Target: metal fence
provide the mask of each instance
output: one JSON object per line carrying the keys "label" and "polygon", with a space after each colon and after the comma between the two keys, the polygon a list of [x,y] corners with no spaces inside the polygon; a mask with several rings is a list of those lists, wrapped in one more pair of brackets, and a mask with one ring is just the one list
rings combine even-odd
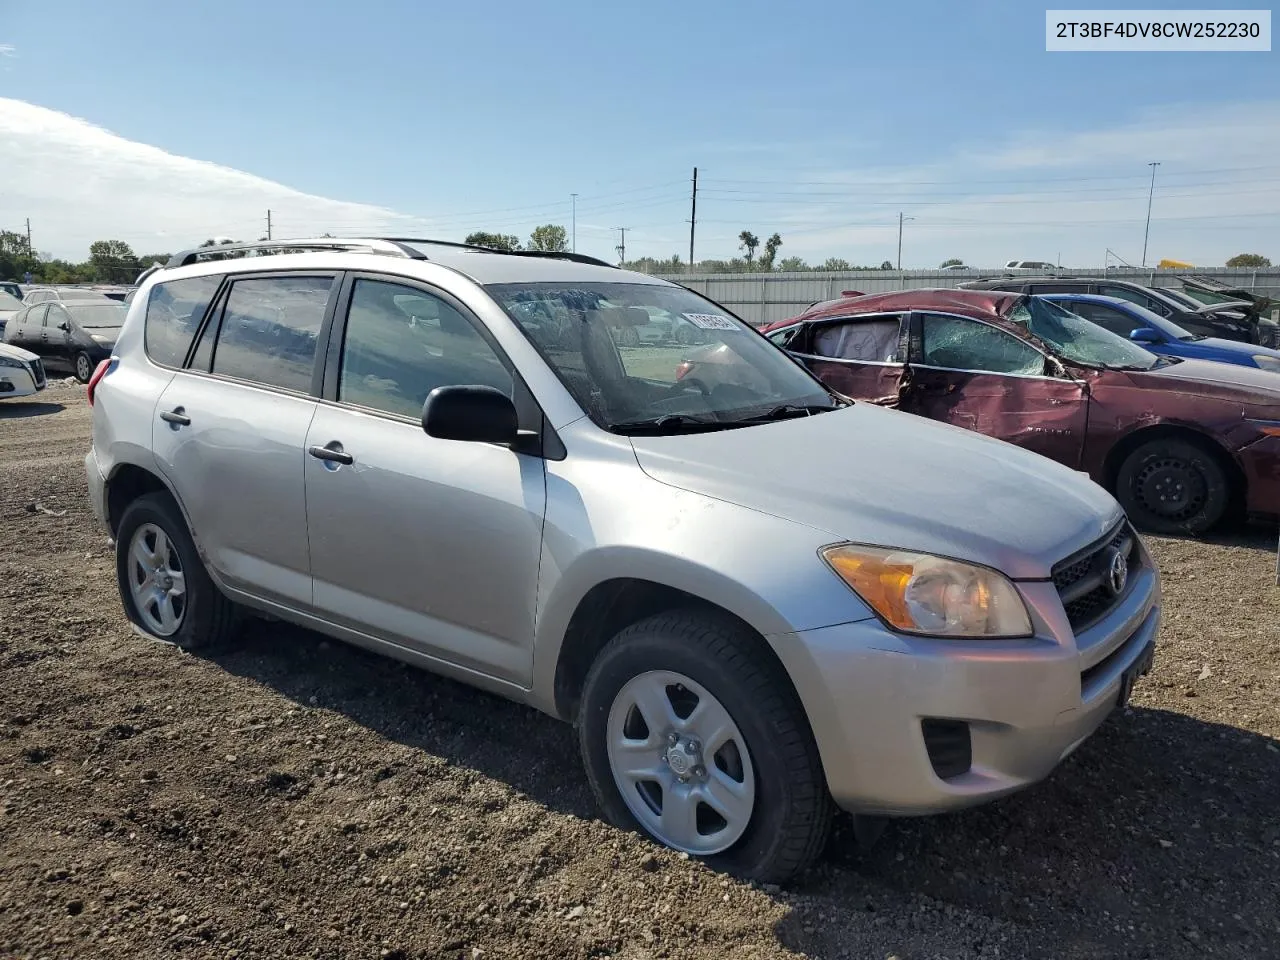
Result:
{"label": "metal fence", "polygon": [[[759,325],[795,316],[816,301],[838,298],[846,290],[874,293],[933,287],[956,287],[964,282],[980,278],[1010,276],[1005,270],[969,270],[852,271],[835,273],[805,272],[801,273],[701,274],[662,275],[664,279],[683,284],[722,304],[750,323]],[[1256,269],[1205,268],[1192,270],[1120,269],[1062,269],[1055,271],[1058,276],[1107,278],[1135,282],[1149,286],[1179,288],[1181,276],[1203,276],[1280,300],[1280,268]]]}

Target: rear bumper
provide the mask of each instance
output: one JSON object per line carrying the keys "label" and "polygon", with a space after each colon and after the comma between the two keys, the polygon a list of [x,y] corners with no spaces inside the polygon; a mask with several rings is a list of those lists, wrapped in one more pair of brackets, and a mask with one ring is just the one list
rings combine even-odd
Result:
{"label": "rear bumper", "polygon": [[[902,636],[871,620],[771,638],[799,691],[815,733],[831,795],[840,806],[852,812],[898,816],[936,813],[983,803],[1040,781],[1097,729],[1127,693],[1134,677],[1149,670],[1160,619],[1158,571],[1148,563],[1124,601],[1102,622],[1076,637],[1070,631],[1052,583],[1020,584],[1037,624],[1037,636],[1027,640],[958,642]],[[925,739],[927,729],[962,730],[968,757],[957,772],[939,772],[942,747]]]}
{"label": "rear bumper", "polygon": [[99,466],[95,450],[91,447],[85,458],[85,467],[91,507],[95,517],[104,531],[110,534],[110,527],[107,514],[106,499],[106,480]]}
{"label": "rear bumper", "polygon": [[1247,486],[1246,502],[1248,511],[1252,514],[1273,517],[1280,516],[1280,437],[1266,436],[1240,449],[1237,453],[1238,461],[1245,475]]}

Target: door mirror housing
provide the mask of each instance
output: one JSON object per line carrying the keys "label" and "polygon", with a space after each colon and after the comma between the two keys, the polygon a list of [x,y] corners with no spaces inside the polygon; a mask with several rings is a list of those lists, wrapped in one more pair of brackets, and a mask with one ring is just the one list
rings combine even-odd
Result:
{"label": "door mirror housing", "polygon": [[63,332],[70,332],[70,326],[67,322],[63,322],[58,324],[58,329]]}
{"label": "door mirror housing", "polygon": [[1146,327],[1133,329],[1128,337],[1131,341],[1139,343],[1157,343],[1161,342],[1161,338],[1156,330]]}
{"label": "door mirror housing", "polygon": [[513,445],[519,440],[518,416],[514,403],[507,395],[493,387],[481,385],[450,385],[434,388],[425,401],[422,417],[422,427],[427,435],[440,439]]}

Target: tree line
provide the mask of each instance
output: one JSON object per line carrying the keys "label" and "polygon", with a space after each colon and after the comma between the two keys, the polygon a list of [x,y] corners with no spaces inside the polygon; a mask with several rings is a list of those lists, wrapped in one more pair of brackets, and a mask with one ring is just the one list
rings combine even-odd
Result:
{"label": "tree line", "polygon": [[98,240],[90,245],[88,259],[77,263],[32,250],[26,234],[13,231],[0,230],[0,279],[20,281],[30,272],[32,283],[49,284],[101,283],[132,284],[143,270],[154,263],[168,261],[169,253],[136,254],[128,243],[118,240]]}

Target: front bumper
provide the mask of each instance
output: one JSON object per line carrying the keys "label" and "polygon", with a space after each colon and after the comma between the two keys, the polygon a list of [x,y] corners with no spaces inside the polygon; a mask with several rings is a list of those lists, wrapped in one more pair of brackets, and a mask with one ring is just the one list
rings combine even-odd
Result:
{"label": "front bumper", "polygon": [[42,371],[38,372],[30,366],[17,367],[5,365],[0,367],[0,400],[34,395],[46,386]]}
{"label": "front bumper", "polygon": [[[839,806],[856,813],[895,815],[930,814],[974,805],[1011,793],[1044,778],[1105,721],[1137,675],[1148,670],[1161,615],[1158,572],[1143,550],[1145,561],[1122,601],[1100,623],[1074,636],[1053,583],[1019,583],[1036,625],[1036,637],[1024,640],[951,641],[903,636],[873,619],[771,638],[806,707],[819,748],[831,794]],[[940,777],[925,740],[925,720],[967,730],[971,760],[961,772]]]}

